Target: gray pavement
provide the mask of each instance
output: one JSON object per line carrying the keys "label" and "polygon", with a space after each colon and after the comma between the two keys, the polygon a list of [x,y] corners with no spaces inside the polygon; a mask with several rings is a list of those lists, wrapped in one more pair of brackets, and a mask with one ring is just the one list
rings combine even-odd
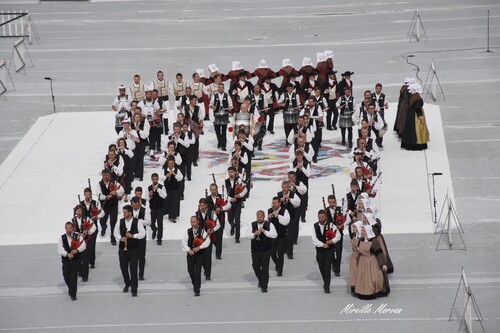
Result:
{"label": "gray pavement", "polygon": [[[185,255],[180,252],[180,241],[166,241],[162,247],[149,241],[145,281],[139,283],[139,298],[133,298],[121,292],[123,284],[118,264],[117,248],[106,243],[98,243],[96,269],[91,270],[88,283],[79,282],[78,301],[73,303],[67,295],[54,245],[18,246],[3,246],[0,255],[0,330],[96,332],[131,332],[137,329],[146,332],[168,331],[185,332],[200,329],[210,332],[235,330],[252,333],[255,329],[265,329],[271,332],[286,330],[290,332],[316,331],[328,328],[345,330],[364,327],[382,329],[386,332],[458,332],[459,321],[448,321],[463,265],[482,313],[487,332],[496,332],[500,326],[500,304],[498,296],[500,288],[500,273],[496,251],[499,236],[487,237],[492,224],[486,223],[482,229],[466,228],[465,239],[468,251],[459,250],[459,238],[455,236],[456,250],[441,250],[436,252],[437,236],[429,234],[386,235],[396,272],[390,277],[391,293],[389,297],[368,301],[352,298],[347,287],[347,277],[350,248],[345,241],[341,277],[332,280],[332,295],[323,294],[320,274],[314,261],[315,252],[309,237],[300,237],[294,260],[285,260],[284,277],[276,277],[271,264],[269,294],[261,294],[251,267],[248,241],[244,240],[239,245],[226,238],[222,261],[214,260],[211,282],[202,282],[201,297],[194,298],[186,268]],[[341,311],[351,304],[358,309],[371,304],[371,313],[347,313]],[[384,304],[390,309],[402,309],[400,314],[383,314],[375,311]],[[460,317],[463,304],[461,292],[452,318]]]}
{"label": "gray pavement", "polygon": [[[301,239],[296,259],[285,263],[285,276],[281,279],[272,276],[269,294],[263,295],[256,289],[246,241],[238,247],[227,241],[223,261],[215,263],[212,282],[202,284],[202,297],[195,299],[190,291],[184,256],[180,254],[178,242],[166,242],[164,247],[149,245],[147,282],[140,284],[140,296],[134,300],[122,294],[116,249],[106,244],[99,244],[97,266],[85,287],[80,284],[79,301],[71,302],[66,295],[55,245],[2,247],[0,253],[0,330],[99,332],[158,331],[191,332],[194,328],[206,331],[312,331],[323,329],[355,329],[371,327],[389,332],[456,332],[460,323],[447,320],[460,275],[460,267],[464,266],[484,317],[488,333],[498,331],[500,271],[497,254],[500,206],[498,167],[500,160],[500,118],[496,101],[500,72],[499,47],[500,43],[499,4],[495,1],[422,1],[418,3],[429,42],[409,43],[406,35],[416,3],[402,2],[371,3],[362,0],[337,5],[329,1],[288,1],[173,1],[66,3],[0,4],[0,10],[30,10],[41,38],[40,45],[27,46],[36,67],[28,67],[25,74],[12,74],[17,90],[6,94],[7,101],[0,101],[0,162],[4,159],[38,117],[51,112],[50,87],[43,77],[53,77],[58,112],[109,110],[117,85],[130,82],[134,73],[140,73],[149,82],[160,68],[170,80],[179,70],[187,79],[195,68],[204,68],[213,61],[226,73],[233,59],[252,70],[263,57],[272,68],[280,68],[282,58],[290,58],[298,68],[304,55],[313,58],[317,51],[333,49],[338,71],[354,70],[355,98],[380,80],[390,101],[397,101],[399,87],[405,77],[414,75],[414,67],[407,64],[400,54],[409,53],[416,55],[408,60],[420,66],[419,77],[424,81],[431,59],[435,63],[447,102],[439,100],[458,211],[466,230],[467,251],[434,251],[437,237],[430,235],[389,235],[387,239],[396,267],[390,297],[369,302],[353,299],[346,290],[346,254],[342,279],[334,279],[332,295],[322,294],[310,239]],[[390,308],[403,308],[401,315],[340,314],[351,302],[360,307],[372,302],[374,309],[386,302]],[[494,54],[486,54],[486,12],[489,8],[491,12],[491,43]],[[10,58],[12,40],[0,39],[0,58]]]}

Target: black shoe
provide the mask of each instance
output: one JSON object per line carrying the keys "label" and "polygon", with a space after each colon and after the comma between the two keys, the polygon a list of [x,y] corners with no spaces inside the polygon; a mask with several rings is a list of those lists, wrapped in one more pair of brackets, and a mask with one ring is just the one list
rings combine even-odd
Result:
{"label": "black shoe", "polygon": [[199,297],[200,296],[200,292],[198,291],[194,293],[195,298],[196,297]]}
{"label": "black shoe", "polygon": [[144,281],[144,279],[145,281],[144,276],[139,276],[139,280],[142,281]]}
{"label": "black shoe", "polygon": [[330,131],[334,130],[333,129],[332,127],[327,126],[327,130]]}
{"label": "black shoe", "polygon": [[162,240],[157,240],[157,245],[162,245]]}
{"label": "black shoe", "polygon": [[180,198],[181,201],[184,200],[184,195],[181,195]]}
{"label": "black shoe", "polygon": [[263,293],[267,293],[268,291],[267,287],[263,287],[261,288],[262,292]]}
{"label": "black shoe", "polygon": [[91,263],[89,267],[91,268],[89,269],[95,269],[95,264],[93,263]]}
{"label": "black shoe", "polygon": [[210,276],[206,276],[206,281],[211,281],[211,277]]}
{"label": "black shoe", "polygon": [[222,147],[222,150],[225,151],[227,150],[226,147]]}
{"label": "black shoe", "polygon": [[191,181],[191,178],[189,177],[188,176],[187,181]]}
{"label": "black shoe", "polygon": [[137,296],[137,291],[133,292],[132,293],[132,297],[137,297],[138,295]]}
{"label": "black shoe", "polygon": [[305,223],[306,221],[307,220],[303,217],[302,219],[301,217],[301,222]]}
{"label": "black shoe", "polygon": [[234,226],[231,226],[230,234],[232,237],[235,233]]}
{"label": "black shoe", "polygon": [[221,260],[221,256],[216,256],[216,260]]}
{"label": "black shoe", "polygon": [[125,285],[125,286],[122,291],[125,293],[127,293],[129,290],[129,285]]}
{"label": "black shoe", "polygon": [[282,271],[278,271],[277,274],[278,277],[282,276]]}
{"label": "black shoe", "polygon": [[258,150],[261,151],[262,151],[262,145],[258,145]]}
{"label": "black shoe", "polygon": [[241,208],[245,208],[245,203],[243,202],[242,201]]}
{"label": "black shoe", "polygon": [[342,140],[342,145],[345,145],[345,140]]}
{"label": "black shoe", "polygon": [[221,148],[221,146],[218,142],[217,148]]}
{"label": "black shoe", "polygon": [[78,272],[78,277],[82,277],[82,276],[81,272]]}
{"label": "black shoe", "polygon": [[153,230],[152,235],[152,239],[155,240],[156,239],[157,231],[155,230]]}
{"label": "black shoe", "polygon": [[336,273],[338,272],[334,273],[335,278],[336,277],[340,277],[340,273]]}
{"label": "black shoe", "polygon": [[294,259],[293,254],[287,254],[288,259],[293,260]]}
{"label": "black shoe", "polygon": [[294,245],[297,245],[297,241],[294,241]]}
{"label": "black shoe", "polygon": [[349,142],[349,148],[352,148],[353,146],[353,142],[351,142],[353,141]]}
{"label": "black shoe", "polygon": [[104,237],[106,233],[106,227],[104,227],[101,231],[101,237]]}
{"label": "black shoe", "polygon": [[82,282],[87,282],[88,280],[88,278],[82,278]]}
{"label": "black shoe", "polygon": [[[193,166],[197,167],[198,165],[196,161],[194,163],[193,161]],[[189,178],[189,180],[190,180],[190,179]]]}
{"label": "black shoe", "polygon": [[274,134],[276,133],[272,130],[270,130],[268,131],[272,134]]}
{"label": "black shoe", "polygon": [[118,245],[117,244],[116,240],[112,241],[111,240],[111,245],[114,246]]}
{"label": "black shoe", "polygon": [[329,288],[325,288],[324,291],[326,294],[330,294],[330,289]]}
{"label": "black shoe", "polygon": [[317,163],[317,157],[313,157],[313,161],[312,159],[313,163]]}
{"label": "black shoe", "polygon": [[337,130],[337,126],[334,125],[333,128],[333,130]]}
{"label": "black shoe", "polygon": [[236,238],[235,241],[235,243],[240,243],[240,239],[238,238]]}
{"label": "black shoe", "polygon": [[139,181],[143,181],[143,177],[140,177]]}
{"label": "black shoe", "polygon": [[77,299],[77,297],[75,296],[71,296],[71,300],[74,301],[78,300]]}

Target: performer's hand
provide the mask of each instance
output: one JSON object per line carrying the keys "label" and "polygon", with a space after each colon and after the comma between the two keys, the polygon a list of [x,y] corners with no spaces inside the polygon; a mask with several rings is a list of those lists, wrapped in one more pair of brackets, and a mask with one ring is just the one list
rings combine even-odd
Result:
{"label": "performer's hand", "polygon": [[121,237],[120,240],[120,242],[126,242],[127,240],[127,238],[125,237]]}
{"label": "performer's hand", "polygon": [[231,198],[231,202],[233,202],[233,203],[237,201],[237,199],[235,198]]}
{"label": "performer's hand", "polygon": [[192,251],[195,253],[197,253],[200,249],[200,247],[195,247],[195,249],[194,247]]}
{"label": "performer's hand", "polygon": [[188,253],[188,254],[192,256],[196,253],[192,250],[189,250]]}
{"label": "performer's hand", "polygon": [[130,232],[126,232],[126,238],[133,238],[133,236]]}
{"label": "performer's hand", "polygon": [[325,243],[323,244],[323,248],[328,249],[329,248],[329,244]]}
{"label": "performer's hand", "polygon": [[68,253],[67,256],[68,258],[73,259],[74,257],[75,256],[71,253]]}
{"label": "performer's hand", "polygon": [[78,253],[78,250],[77,249],[73,249],[71,252],[72,255],[74,255]]}

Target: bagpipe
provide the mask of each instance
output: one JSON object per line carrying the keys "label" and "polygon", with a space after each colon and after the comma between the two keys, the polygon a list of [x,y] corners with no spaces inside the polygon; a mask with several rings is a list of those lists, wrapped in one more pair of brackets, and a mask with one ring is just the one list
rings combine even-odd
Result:
{"label": "bagpipe", "polygon": [[81,246],[82,242],[80,235],[81,234],[77,232],[73,232],[71,236],[72,239],[71,242],[70,246],[72,250],[79,250],[77,249]]}
{"label": "bagpipe", "polygon": [[[333,223],[334,223],[338,230],[341,232],[343,231],[345,222],[346,222],[346,217],[343,212],[344,202],[345,204],[345,198],[342,198],[342,204],[341,206],[337,206],[333,209],[335,209],[334,215],[328,214],[326,214],[331,216],[331,221]],[[323,196],[322,201],[323,199],[323,204],[324,210],[328,213],[327,208],[325,201],[325,199]],[[331,184],[332,190],[332,195],[336,198],[334,184]]]}
{"label": "bagpipe", "polygon": [[369,197],[374,198],[376,197],[377,192],[373,193],[372,192],[373,189],[380,177],[382,173],[383,172],[380,172],[372,183],[368,180],[364,182],[364,186],[365,192],[367,192],[369,196]]}

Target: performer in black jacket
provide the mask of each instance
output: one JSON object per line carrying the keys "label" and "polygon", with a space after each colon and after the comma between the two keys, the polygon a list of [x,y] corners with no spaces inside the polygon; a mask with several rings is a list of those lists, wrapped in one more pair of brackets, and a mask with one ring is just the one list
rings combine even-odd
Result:
{"label": "performer in black jacket", "polygon": [[118,251],[120,266],[125,285],[123,292],[127,293],[130,287],[132,292],[132,297],[137,297],[138,281],[138,262],[140,255],[140,240],[145,237],[145,230],[142,223],[139,223],[138,219],[133,217],[133,208],[129,204],[123,207],[123,217],[115,227],[114,232],[115,238],[120,239],[119,251]]}
{"label": "performer in black jacket", "polygon": [[287,227],[290,221],[290,216],[286,208],[281,206],[280,202],[278,197],[273,197],[272,202],[272,207],[268,209],[267,220],[273,224],[276,230],[277,234],[276,238],[272,240],[271,257],[275,265],[275,269],[277,272],[277,276],[282,276],[284,263],[284,257],[286,250],[286,241]]}
{"label": "performer in black jacket", "polygon": [[204,250],[210,243],[210,239],[204,230],[199,227],[197,216],[191,216],[190,221],[191,227],[185,232],[182,241],[182,249],[187,255],[187,262],[188,270],[193,286],[194,296],[200,296],[201,280],[201,273],[204,257]]}
{"label": "performer in black jacket", "polygon": [[272,245],[272,240],[278,236],[274,225],[270,222],[265,220],[265,215],[264,211],[260,210],[256,213],[257,220],[251,223],[251,228],[248,229],[247,238],[251,240],[252,267],[259,282],[258,286],[262,291],[263,293],[267,293],[269,277],[269,264]]}
{"label": "performer in black jacket", "polygon": [[65,234],[61,235],[58,240],[58,251],[61,256],[63,276],[66,284],[68,287],[68,293],[71,298],[71,300],[76,301],[78,273],[80,265],[80,261],[79,257],[81,252],[85,251],[85,243],[82,237],[73,231],[73,222],[66,222],[65,227]]}

